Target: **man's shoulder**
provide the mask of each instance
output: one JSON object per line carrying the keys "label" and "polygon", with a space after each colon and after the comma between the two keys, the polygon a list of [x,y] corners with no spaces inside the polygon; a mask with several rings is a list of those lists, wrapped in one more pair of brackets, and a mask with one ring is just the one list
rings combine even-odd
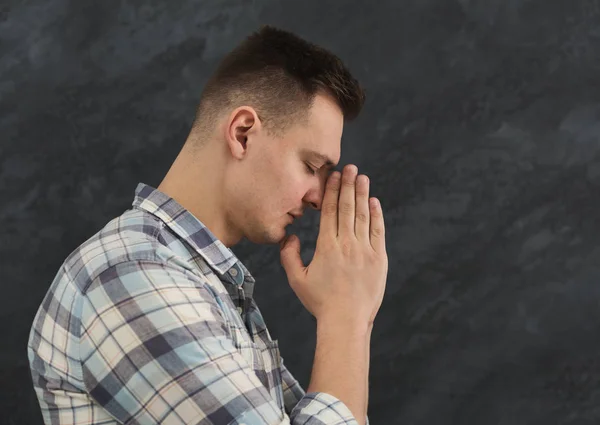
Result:
{"label": "man's shoulder", "polygon": [[116,266],[123,263],[134,263],[139,261],[166,262],[169,256],[165,244],[161,243],[159,235],[163,227],[163,222],[154,216],[142,210],[133,208],[114,218],[70,253],[64,262],[61,270],[79,289],[82,293],[86,292],[89,286],[99,275]]}

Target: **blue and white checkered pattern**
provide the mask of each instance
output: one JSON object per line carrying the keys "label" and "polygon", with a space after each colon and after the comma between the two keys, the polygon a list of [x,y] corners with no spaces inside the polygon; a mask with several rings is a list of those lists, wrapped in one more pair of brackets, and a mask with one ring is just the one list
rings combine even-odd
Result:
{"label": "blue and white checkered pattern", "polygon": [[284,365],[276,339],[272,340],[261,313],[252,296],[255,280],[243,264],[196,218],[172,198],[152,187],[139,182],[131,208],[109,222],[106,226],[71,253],[61,266],[35,316],[28,342],[28,354],[34,386],[46,424],[296,424],[358,424],[348,407],[333,395],[321,392],[306,393]]}

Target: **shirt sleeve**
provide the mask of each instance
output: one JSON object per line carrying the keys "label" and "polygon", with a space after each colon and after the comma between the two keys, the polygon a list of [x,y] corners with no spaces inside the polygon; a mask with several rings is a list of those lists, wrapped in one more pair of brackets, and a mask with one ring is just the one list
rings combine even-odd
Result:
{"label": "shirt sleeve", "polygon": [[[200,277],[184,269],[151,261],[138,260],[121,263],[112,266],[95,279],[83,295],[79,344],[83,383],[90,396],[112,416],[122,423],[155,424],[258,424],[357,424],[349,409],[338,399],[326,393],[305,394],[288,413],[282,412],[245,359],[234,346],[220,302]],[[288,394],[299,394],[289,374]]]}
{"label": "shirt sleeve", "polygon": [[281,367],[282,387],[284,399],[285,410],[288,415],[291,414],[292,410],[305,395],[305,391],[287,368],[283,356],[281,356]]}

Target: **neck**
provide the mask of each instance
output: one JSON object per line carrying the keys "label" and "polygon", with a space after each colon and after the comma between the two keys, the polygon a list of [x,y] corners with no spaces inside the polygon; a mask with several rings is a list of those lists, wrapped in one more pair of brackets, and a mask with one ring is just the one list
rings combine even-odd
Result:
{"label": "neck", "polygon": [[231,234],[232,227],[229,223],[224,202],[224,195],[223,178],[224,170],[221,153],[217,149],[218,143],[209,143],[199,152],[192,152],[188,143],[186,143],[172,165],[157,189],[172,198],[199,220],[228,248],[234,245],[242,238]]}

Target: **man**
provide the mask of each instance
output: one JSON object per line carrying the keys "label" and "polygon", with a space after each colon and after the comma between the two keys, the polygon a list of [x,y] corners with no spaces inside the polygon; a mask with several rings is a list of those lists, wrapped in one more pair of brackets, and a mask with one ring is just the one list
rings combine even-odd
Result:
{"label": "man", "polygon": [[[191,133],[158,189],[139,182],[131,208],[115,219],[75,250],[63,263],[34,319],[27,350],[34,384],[46,424],[289,424],[366,424],[369,344],[373,320],[382,300],[387,270],[381,209],[368,204],[368,180],[352,166],[328,175],[339,159],[343,120],[356,117],[364,102],[364,92],[336,56],[285,31],[264,25],[225,57],[203,92]],[[317,348],[310,387],[306,393],[283,364],[276,340],[272,340],[253,296],[255,280],[229,248],[244,238],[256,243],[280,243],[282,263],[291,286],[305,307],[317,318]],[[309,267],[302,266],[298,238],[285,239],[285,227],[308,206],[320,210],[324,204],[316,253]]]}

